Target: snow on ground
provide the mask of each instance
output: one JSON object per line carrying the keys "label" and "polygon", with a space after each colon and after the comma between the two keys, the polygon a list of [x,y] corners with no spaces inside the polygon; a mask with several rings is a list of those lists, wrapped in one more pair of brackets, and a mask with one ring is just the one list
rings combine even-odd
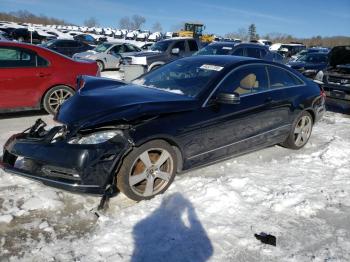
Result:
{"label": "snow on ground", "polygon": [[[315,126],[309,143],[301,150],[295,151],[275,146],[190,172],[177,177],[166,193],[151,200],[135,203],[121,194],[111,200],[108,209],[97,216],[93,212],[100,201],[98,197],[73,194],[41,185],[35,182],[0,171],[0,261],[191,261],[350,261],[350,138],[349,134],[350,120],[349,116],[327,112],[323,120]],[[38,113],[23,113],[9,116],[0,120],[0,147],[11,134],[24,130],[39,117],[53,125],[52,117]],[[277,237],[277,247],[262,244],[254,238],[254,233],[266,232]]]}

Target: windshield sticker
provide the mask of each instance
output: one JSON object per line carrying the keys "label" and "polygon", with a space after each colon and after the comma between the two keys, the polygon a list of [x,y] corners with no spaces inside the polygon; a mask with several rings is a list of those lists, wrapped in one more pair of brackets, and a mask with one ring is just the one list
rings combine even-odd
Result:
{"label": "windshield sticker", "polygon": [[232,50],[232,47],[224,47],[226,46],[222,47],[222,49],[227,50]]}
{"label": "windshield sticker", "polygon": [[199,68],[202,69],[216,71],[221,71],[224,67],[214,65],[204,64]]}

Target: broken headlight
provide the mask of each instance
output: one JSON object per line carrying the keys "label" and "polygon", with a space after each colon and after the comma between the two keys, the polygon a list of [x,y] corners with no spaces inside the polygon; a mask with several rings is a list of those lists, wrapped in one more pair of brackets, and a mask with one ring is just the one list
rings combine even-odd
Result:
{"label": "broken headlight", "polygon": [[71,144],[98,144],[103,143],[111,139],[116,136],[123,136],[123,135],[122,131],[118,130],[108,130],[110,131],[105,131],[97,132],[84,136],[80,137],[76,137],[69,140],[68,143]]}

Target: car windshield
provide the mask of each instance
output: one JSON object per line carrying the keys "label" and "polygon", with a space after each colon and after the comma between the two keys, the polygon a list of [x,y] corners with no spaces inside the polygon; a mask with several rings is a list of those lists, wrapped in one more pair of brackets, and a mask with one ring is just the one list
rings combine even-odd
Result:
{"label": "car windshield", "polygon": [[102,44],[101,44],[94,48],[93,50],[99,53],[104,52],[110,47],[113,45],[109,43],[104,43]]}
{"label": "car windshield", "polygon": [[170,43],[170,41],[161,41],[163,42],[158,42],[153,45],[150,50],[152,51],[165,52],[167,49]]}
{"label": "car windshield", "polygon": [[231,53],[233,48],[233,46],[227,45],[209,45],[205,47],[196,52],[195,55],[227,55]]}
{"label": "car windshield", "polygon": [[220,64],[208,63],[201,61],[190,61],[186,60],[178,60],[163,66],[158,69],[151,72],[136,79],[131,83],[144,86],[149,87],[190,97],[197,97],[208,86],[209,82],[217,76],[224,67]]}
{"label": "car windshield", "polygon": [[309,60],[309,56],[307,55],[304,55],[300,56],[297,60],[297,61],[302,62],[307,62]]}

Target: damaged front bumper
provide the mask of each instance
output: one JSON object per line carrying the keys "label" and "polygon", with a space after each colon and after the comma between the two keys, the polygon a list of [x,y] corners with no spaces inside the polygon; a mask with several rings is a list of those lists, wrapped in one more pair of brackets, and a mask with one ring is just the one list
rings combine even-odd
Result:
{"label": "damaged front bumper", "polygon": [[7,172],[38,181],[46,185],[62,189],[81,193],[104,194],[109,185],[115,185],[114,179],[116,170],[118,169],[123,157],[131,148],[130,140],[124,136],[117,136],[112,139],[100,144],[69,144],[66,139],[56,140],[52,138],[56,135],[48,132],[41,136],[32,131],[33,127],[29,132],[25,132],[14,135],[8,139],[4,146],[2,159],[0,159],[0,168]]}

